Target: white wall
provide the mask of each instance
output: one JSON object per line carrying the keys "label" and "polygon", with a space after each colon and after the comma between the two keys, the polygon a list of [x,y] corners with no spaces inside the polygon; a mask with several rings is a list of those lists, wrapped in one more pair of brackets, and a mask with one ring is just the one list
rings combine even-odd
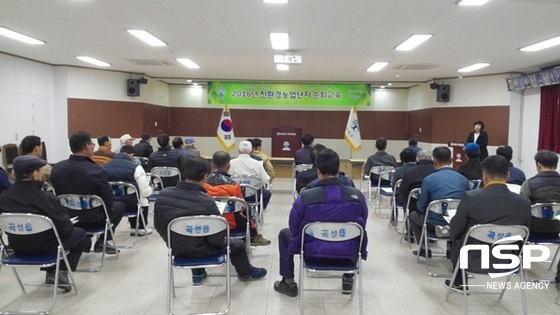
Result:
{"label": "white wall", "polygon": [[[169,90],[167,84],[160,81],[148,78],[148,84],[140,84],[140,96],[136,97],[127,96],[127,90],[126,79],[131,78],[130,74],[118,72],[68,67],[67,70],[68,94],[68,98],[121,101],[128,102],[138,102],[164,106],[169,106]],[[132,78],[139,78],[135,74]]]}
{"label": "white wall", "polygon": [[512,92],[512,97],[515,102],[512,102],[511,111],[518,113],[515,117],[510,117],[510,131],[518,131],[516,136],[510,134],[513,143],[512,147],[514,151],[514,156],[512,160],[515,166],[523,170],[528,178],[536,175],[536,169],[534,160],[534,156],[537,151],[539,122],[540,118],[540,89],[528,89],[521,92]]}
{"label": "white wall", "polygon": [[[0,89],[0,112],[2,117],[0,127],[0,144],[13,143],[18,143],[27,135],[39,135],[45,142],[54,143],[54,133],[53,116],[54,88],[53,67],[19,58],[0,54]],[[47,152],[49,156],[54,154],[56,148],[48,146]]]}

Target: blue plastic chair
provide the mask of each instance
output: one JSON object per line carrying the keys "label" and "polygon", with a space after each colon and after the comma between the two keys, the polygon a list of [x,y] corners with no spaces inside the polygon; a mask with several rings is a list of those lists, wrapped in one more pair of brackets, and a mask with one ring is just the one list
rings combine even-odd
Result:
{"label": "blue plastic chair", "polygon": [[[89,226],[78,225],[89,235],[99,237],[100,235],[104,235],[102,256],[99,264],[97,267],[88,269],[79,269],[75,271],[99,272],[104,262],[107,242],[107,233],[111,234],[115,249],[117,246],[106,206],[102,199],[98,196],[94,195],[64,194],[58,196],[58,200],[63,207],[67,209],[71,218],[73,219],[75,224],[84,223],[91,223],[84,220],[83,217],[88,216],[91,212],[95,218],[98,214],[99,209],[103,209],[104,218],[101,219],[105,222],[97,226]],[[117,250],[116,259],[120,258]],[[74,217],[77,213],[79,216]]]}
{"label": "blue plastic chair", "polygon": [[[470,228],[464,238],[462,247],[468,244],[474,240],[478,241],[477,246],[482,242],[490,247],[499,240],[501,244],[509,244],[520,243],[519,251],[515,253],[520,261],[522,261],[522,247],[526,244],[529,233],[528,227],[517,225],[504,225],[484,224],[482,225],[476,225]],[[451,285],[456,276],[462,276],[462,283],[466,284],[467,273],[486,274],[496,270],[480,269],[481,264],[477,260],[474,267],[470,265],[476,261],[469,261],[469,268],[461,268],[460,263],[456,264],[451,280]],[[500,273],[509,271],[513,272],[506,278],[505,283],[509,283],[512,275],[517,273],[520,277],[520,283],[525,283],[524,271],[521,266],[516,270],[499,270]],[[468,315],[468,299],[467,286],[463,286],[462,294],[464,298],[464,313]],[[524,286],[520,287],[523,311],[523,314],[527,314],[527,310],[525,290]],[[502,290],[499,294],[499,299],[500,302],[508,286],[504,285]],[[448,302],[449,296],[453,291],[450,284],[445,300]],[[521,236],[516,239],[506,240],[505,238],[513,236]],[[498,294],[498,293],[485,292],[488,294]]]}
{"label": "blue plastic chair", "polygon": [[[0,242],[0,256],[1,254],[0,266],[12,267],[23,294],[27,294],[24,285],[15,267],[42,268],[56,266],[56,270],[60,270],[61,260],[65,264],[71,284],[69,286],[74,289],[75,293],[78,294],[78,289],[73,277],[67,257],[56,227],[50,218],[36,214],[26,213],[4,213],[0,215],[0,237],[2,237],[2,232],[11,235],[16,235],[19,237],[23,237],[40,233],[52,230],[57,240],[58,244],[57,248],[51,254],[39,255],[34,255],[14,253],[8,254],[4,244]],[[36,311],[0,311],[0,314],[49,314],[54,308],[56,304],[57,293],[57,289],[59,285],[59,273],[56,272],[53,288],[53,294],[51,306],[48,310]],[[46,285],[41,283],[25,283],[25,285]]]}
{"label": "blue plastic chair", "polygon": [[[172,308],[172,297],[176,296],[175,288],[180,287],[175,285],[174,273],[174,269],[183,269],[208,268],[225,266],[226,274],[225,281],[227,300],[227,309],[213,313],[203,313],[206,314],[227,314],[231,306],[230,260],[229,224],[225,218],[218,216],[210,215],[212,216],[189,216],[176,218],[170,222],[167,229],[168,249],[168,277],[167,302],[168,314],[174,314]],[[206,237],[224,232],[225,242],[224,252],[216,255],[200,258],[194,258],[177,256],[173,254],[173,248],[178,245],[172,242],[172,233],[187,237]]]}
{"label": "blue plastic chair", "polygon": [[[333,291],[340,292],[340,290],[326,289],[305,289],[304,283],[305,275],[305,271],[312,273],[325,273],[330,275],[334,273],[341,274],[350,274],[358,275],[359,289],[358,287],[359,301],[359,308],[360,314],[363,314],[363,290],[361,249],[363,240],[364,232],[363,228],[358,224],[354,222],[313,222],[305,225],[302,230],[301,237],[299,284],[300,314],[304,315],[304,291]],[[314,239],[321,242],[338,242],[354,240],[357,242],[357,251],[355,255],[356,259],[339,259],[335,260],[329,259],[312,258],[306,257],[305,250],[305,242]],[[354,295],[355,282],[352,289],[351,300]]]}

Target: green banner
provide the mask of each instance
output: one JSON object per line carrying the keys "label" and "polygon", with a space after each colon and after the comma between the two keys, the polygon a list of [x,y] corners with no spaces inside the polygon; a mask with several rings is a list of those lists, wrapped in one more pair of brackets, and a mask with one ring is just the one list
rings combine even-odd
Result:
{"label": "green banner", "polygon": [[223,105],[234,105],[238,104],[249,105],[297,105],[299,106],[316,105],[370,106],[371,101],[370,84],[346,84],[324,83],[278,83],[256,82],[208,82],[208,104]]}

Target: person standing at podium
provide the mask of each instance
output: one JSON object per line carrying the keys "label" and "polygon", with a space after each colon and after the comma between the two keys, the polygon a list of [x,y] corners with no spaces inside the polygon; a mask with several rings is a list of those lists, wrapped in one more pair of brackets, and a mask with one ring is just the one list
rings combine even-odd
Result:
{"label": "person standing at podium", "polygon": [[479,146],[480,152],[480,161],[483,161],[488,155],[487,144],[488,146],[488,136],[486,131],[483,131],[485,127],[483,121],[476,121],[473,125],[474,131],[470,132],[465,142],[468,143],[475,143]]}

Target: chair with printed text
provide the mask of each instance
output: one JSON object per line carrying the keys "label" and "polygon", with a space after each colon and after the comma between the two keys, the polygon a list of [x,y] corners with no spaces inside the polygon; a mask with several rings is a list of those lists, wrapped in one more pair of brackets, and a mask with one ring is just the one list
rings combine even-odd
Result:
{"label": "chair with printed text", "polygon": [[68,273],[70,284],[63,286],[69,286],[77,295],[78,291],[66,254],[66,253],[56,227],[50,218],[36,214],[26,213],[4,213],[0,215],[0,239],[2,236],[2,231],[8,235],[13,235],[18,237],[35,236],[41,233],[53,233],[58,243],[56,250],[49,254],[42,254],[34,255],[14,253],[9,255],[3,243],[0,244],[0,267],[4,266],[12,268],[23,294],[27,294],[24,285],[52,286],[53,289],[52,302],[48,310],[34,311],[27,310],[23,311],[4,310],[0,310],[0,314],[49,314],[54,308],[56,304],[58,287],[63,285],[59,285],[59,272],[55,273],[54,285],[47,285],[40,283],[23,283],[16,269],[21,267],[30,268],[40,268],[56,266],[56,270],[60,270],[60,266],[64,264]]}
{"label": "chair with printed text", "polygon": [[[139,228],[139,223],[142,222],[142,226],[147,227],[146,220],[140,204],[140,198],[137,187],[133,184],[127,182],[119,181],[112,182],[108,182],[111,187],[114,195],[117,200],[121,199],[127,206],[127,207],[122,217],[132,218],[136,218],[136,223],[135,227],[134,238],[131,244],[123,246],[122,247],[126,248],[130,248],[134,247],[138,238]],[[128,208],[128,204],[130,204],[130,201],[125,201],[126,198],[130,198],[136,205],[134,209]],[[148,239],[148,233],[145,233],[145,238]]]}
{"label": "chair with printed text", "polygon": [[405,236],[405,235],[409,238],[408,240],[409,248],[412,249],[412,234],[409,220],[410,208],[411,202],[415,202],[419,199],[421,192],[421,188],[419,187],[411,190],[408,196],[406,206],[404,209],[405,213],[405,223],[401,231],[401,237],[400,242],[401,244],[403,240]]}
{"label": "chair with printed text", "polygon": [[[174,269],[180,269],[209,268],[226,266],[225,284],[227,303],[226,309],[218,312],[208,313],[203,314],[227,314],[231,305],[230,260],[229,226],[225,218],[218,216],[190,216],[176,218],[170,222],[167,229],[168,249],[168,261],[167,304],[168,314],[174,314],[172,306],[173,297],[176,297],[176,288],[184,287],[175,285]],[[201,237],[205,238],[212,237],[225,237],[225,245],[224,252],[212,256],[199,258],[182,257],[175,254],[177,246],[181,246],[180,237]],[[202,286],[196,286],[197,288],[202,287],[211,286],[207,284]]]}
{"label": "chair with printed text", "polygon": [[[511,265],[511,258],[499,259],[493,256],[494,246],[498,244],[513,247],[517,246],[517,249],[510,249],[507,254],[516,256],[518,261],[522,262],[522,250],[526,242],[529,235],[529,230],[526,226],[514,225],[504,225],[484,224],[482,225],[476,225],[470,228],[464,238],[463,244],[461,248],[461,257],[454,269],[446,296],[445,300],[449,303],[449,297],[453,290],[451,284],[456,277],[462,277],[462,293],[464,300],[464,313],[468,315],[468,304],[469,288],[480,287],[488,287],[483,285],[479,285],[475,286],[466,284],[466,281],[468,273],[482,274],[488,274],[492,279],[507,276],[506,280],[500,288],[501,293],[489,292],[483,292],[489,294],[499,294],[498,300],[501,301],[512,275],[519,274],[521,283],[525,283],[525,278],[524,271],[520,264],[516,267],[505,269],[496,269],[495,265]],[[527,314],[526,296],[524,286],[520,286],[522,306],[523,314]],[[467,249],[466,245],[473,246]]]}
{"label": "chair with printed text", "polygon": [[234,216],[236,213],[243,216],[247,219],[245,226],[238,227],[235,229],[230,229],[230,237],[242,239],[244,240],[246,246],[247,254],[251,253],[251,244],[250,227],[251,223],[250,221],[250,217],[248,213],[249,207],[246,201],[242,199],[234,197],[224,196],[215,196],[211,198],[213,198],[217,203],[221,203],[224,208],[222,215],[229,215]]}
{"label": "chair with printed text", "polygon": [[[428,231],[428,219],[431,213],[442,216],[450,219],[455,213],[461,200],[459,199],[439,199],[431,202],[428,204],[424,217],[424,221],[420,238],[417,256],[417,262],[420,262],[421,250],[422,246],[426,252],[425,258],[427,271],[430,276],[435,277],[447,277],[450,275],[443,275],[435,273],[430,268],[430,260],[432,259],[428,253],[428,245],[429,241],[436,242],[442,240],[447,241],[451,240],[449,236],[439,236],[434,232]],[[443,254],[445,258],[445,251]]]}
{"label": "chair with printed text", "polygon": [[150,172],[151,175],[152,185],[154,185],[154,190],[160,190],[167,187],[176,186],[177,182],[182,180],[181,178],[181,174],[178,168],[174,167],[167,167],[153,167]]}
{"label": "chair with printed text", "polygon": [[[328,275],[339,274],[353,274],[359,284],[358,288],[359,302],[359,313],[363,315],[363,284],[361,248],[364,236],[364,230],[360,225],[354,222],[313,222],[305,225],[302,230],[301,237],[301,241],[299,283],[300,314],[304,315],[304,292],[309,291],[333,291],[340,292],[340,289],[306,289],[305,284],[306,272],[310,274],[324,274]],[[356,252],[354,258],[342,259],[331,259],[308,257],[305,251],[306,243],[309,242],[343,242],[345,246],[351,246],[355,248]],[[353,299],[356,286],[354,281],[351,293],[351,299]]]}
{"label": "chair with printed text", "polygon": [[[544,220],[558,220],[560,217],[560,203],[551,202],[549,203],[536,203],[531,206],[531,212],[532,216]],[[549,265],[548,270],[551,270],[553,265],[556,261],[560,250],[560,235],[551,236],[545,235],[541,235],[533,233],[529,237],[527,241],[529,244],[550,245],[556,245],[557,247],[555,254]]]}
{"label": "chair with printed text", "polygon": [[[102,199],[98,196],[94,195],[64,194],[57,197],[60,203],[67,211],[71,219],[75,225],[83,229],[88,235],[97,237],[104,236],[102,254],[99,265],[93,268],[87,269],[80,269],[76,271],[99,272],[105,260],[106,248],[108,234],[110,232],[115,248],[117,248],[110,220],[106,206]],[[117,250],[116,259],[120,258]]]}

